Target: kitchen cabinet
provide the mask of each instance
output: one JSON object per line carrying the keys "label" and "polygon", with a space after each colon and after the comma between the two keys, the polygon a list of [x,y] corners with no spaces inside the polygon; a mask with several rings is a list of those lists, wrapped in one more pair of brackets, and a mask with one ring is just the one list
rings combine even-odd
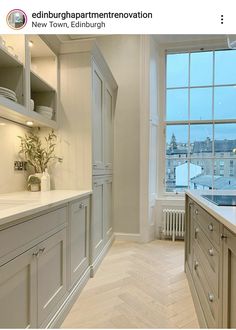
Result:
{"label": "kitchen cabinet", "polygon": [[37,295],[36,291],[37,285],[37,268],[36,259],[34,256],[35,248],[30,249],[4,265],[0,267],[0,328],[36,328],[37,324],[37,314],[35,313],[37,304]]}
{"label": "kitchen cabinet", "polygon": [[91,259],[92,268],[96,269],[97,265],[100,261],[105,249],[109,245],[112,238],[113,233],[112,216],[112,176],[94,176],[93,189],[92,206],[91,229]]}
{"label": "kitchen cabinet", "polygon": [[231,232],[225,228],[223,232],[223,242],[224,240],[223,249],[223,307],[223,328],[236,328],[236,312],[235,314],[236,306],[236,235]]}
{"label": "kitchen cabinet", "polygon": [[69,242],[69,259],[70,279],[69,288],[71,288],[80,278],[89,266],[89,249],[90,227],[90,201],[88,197],[84,199],[69,203],[69,222],[68,226]]}
{"label": "kitchen cabinet", "polygon": [[196,202],[187,196],[186,199],[186,222],[185,267],[187,276],[198,316],[200,327],[215,328],[236,328],[236,317],[235,313],[236,303],[236,234],[233,233],[214,217]]}

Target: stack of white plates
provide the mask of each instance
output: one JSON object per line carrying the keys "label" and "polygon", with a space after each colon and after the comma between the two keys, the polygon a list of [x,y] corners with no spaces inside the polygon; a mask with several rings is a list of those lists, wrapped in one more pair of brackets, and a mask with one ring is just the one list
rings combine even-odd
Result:
{"label": "stack of white plates", "polygon": [[11,100],[15,102],[17,102],[17,100],[16,93],[13,91],[7,88],[1,87],[0,88],[0,96],[2,96]]}
{"label": "stack of white plates", "polygon": [[40,113],[40,114],[49,119],[52,119],[53,113],[53,109],[51,107],[43,106],[37,106],[36,108],[36,112]]}

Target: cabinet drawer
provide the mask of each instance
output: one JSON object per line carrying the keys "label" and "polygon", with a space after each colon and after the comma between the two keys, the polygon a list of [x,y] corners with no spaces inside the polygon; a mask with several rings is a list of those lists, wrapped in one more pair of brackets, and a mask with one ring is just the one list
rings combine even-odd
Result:
{"label": "cabinet drawer", "polygon": [[212,244],[205,234],[202,229],[197,222],[194,222],[194,241],[198,243],[199,246],[203,252],[208,263],[213,272],[218,273],[219,265],[219,253],[216,248]]}
{"label": "cabinet drawer", "polygon": [[219,222],[212,217],[205,211],[199,206],[196,204],[194,204],[194,210],[193,215],[195,220],[197,220],[205,232],[210,241],[218,248],[218,247],[220,240],[220,226]]}
{"label": "cabinet drawer", "polygon": [[[34,241],[41,236],[45,235],[46,233],[63,224],[67,221],[67,216],[66,207],[64,207],[48,213],[31,219],[19,224],[6,229],[0,231],[0,258],[17,249],[30,243]],[[35,242],[36,244],[39,242]]]}
{"label": "cabinet drawer", "polygon": [[199,256],[196,248],[194,248],[193,257],[193,278],[196,288],[197,293],[202,307],[203,313],[204,313],[207,325],[210,328],[217,328],[218,326],[219,311],[218,309],[219,303],[218,298],[212,290],[209,285],[204,272],[203,267],[201,260],[201,257]]}

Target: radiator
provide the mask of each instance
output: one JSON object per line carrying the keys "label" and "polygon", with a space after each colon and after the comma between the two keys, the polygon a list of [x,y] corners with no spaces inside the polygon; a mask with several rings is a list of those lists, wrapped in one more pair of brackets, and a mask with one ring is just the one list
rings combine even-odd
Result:
{"label": "radiator", "polygon": [[176,237],[180,238],[184,238],[185,226],[185,211],[183,210],[169,209],[163,209],[163,235],[166,237],[171,237],[174,242]]}

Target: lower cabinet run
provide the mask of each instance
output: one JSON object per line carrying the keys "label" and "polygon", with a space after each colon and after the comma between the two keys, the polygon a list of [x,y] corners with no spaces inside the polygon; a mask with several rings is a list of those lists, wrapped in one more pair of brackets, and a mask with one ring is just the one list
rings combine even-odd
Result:
{"label": "lower cabinet run", "polygon": [[200,327],[211,328],[236,328],[236,316],[235,312],[236,304],[236,235],[232,233],[188,196],[186,198],[186,229],[185,252],[185,268],[196,309],[200,325]]}
{"label": "lower cabinet run", "polygon": [[[93,222],[91,226],[90,195],[76,199],[57,208],[32,216],[32,218],[22,219],[6,228],[0,228],[0,328],[34,328],[59,327],[85,284],[91,275],[91,229],[97,240],[102,240],[103,249],[111,235],[111,180],[107,178],[102,184],[102,190],[95,190],[95,199],[98,198],[96,211],[102,202],[101,217],[93,215]],[[102,236],[96,236],[94,224],[95,219],[98,227],[100,220],[103,224],[102,228],[98,234]]]}

